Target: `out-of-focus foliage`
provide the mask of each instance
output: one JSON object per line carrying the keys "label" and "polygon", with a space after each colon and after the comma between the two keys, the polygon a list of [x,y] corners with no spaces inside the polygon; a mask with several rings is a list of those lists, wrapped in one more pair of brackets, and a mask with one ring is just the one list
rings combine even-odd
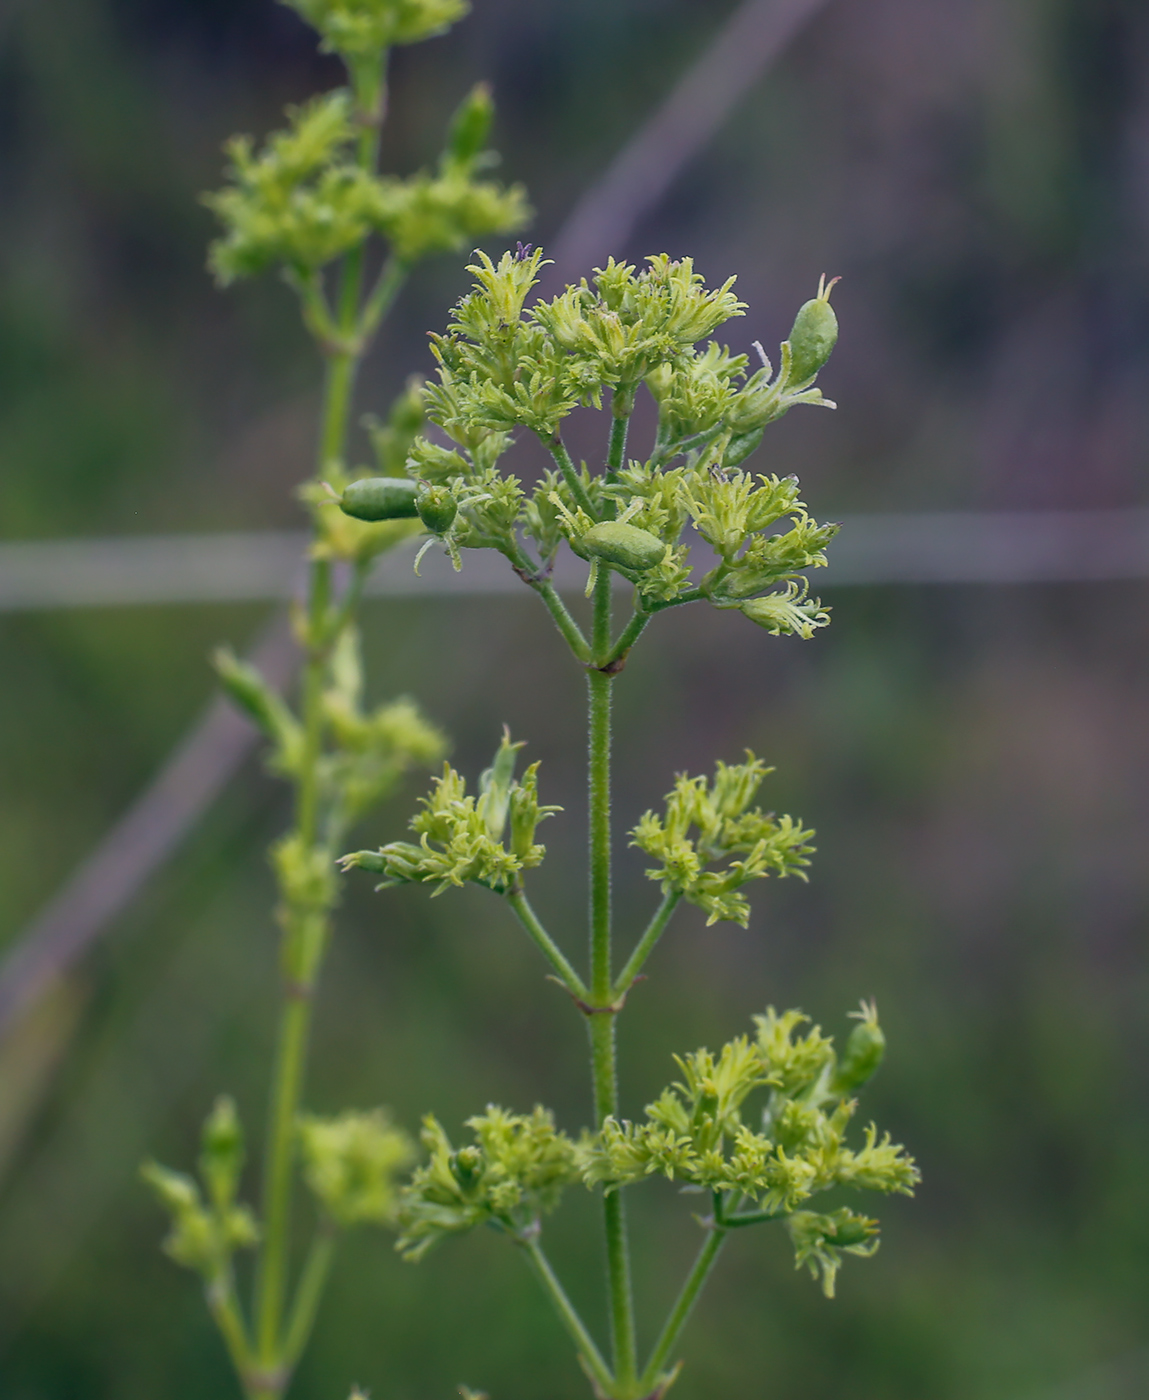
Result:
{"label": "out-of-focus foliage", "polygon": [[[1086,1378],[1109,1400],[1144,1390],[1146,1085],[1149,598],[1143,583],[1024,589],[837,590],[831,565],[818,581],[836,616],[815,647],[771,643],[739,618],[707,611],[683,620],[673,655],[653,632],[620,700],[621,831],[672,787],[671,752],[693,773],[748,744],[779,761],[771,804],[817,816],[820,866],[810,884],[772,881],[747,934],[730,924],[671,938],[650,971],[660,995],[635,988],[624,1112],[640,1116],[681,1045],[718,1044],[733,1021],[769,1003],[800,1004],[824,1020],[863,987],[881,1006],[894,1047],[871,1091],[874,1115],[915,1148],[927,1178],[908,1212],[895,1197],[882,1210],[887,1248],[840,1281],[833,1305],[792,1282],[793,1252],[733,1241],[728,1269],[697,1311],[679,1395],[781,1393],[1014,1400]],[[691,247],[708,277],[737,267],[739,295],[756,310],[735,350],[779,339],[820,272],[845,274],[833,297],[849,325],[833,359],[838,414],[783,421],[765,472],[801,479],[830,508],[1123,505],[1141,499],[1146,444],[1146,12],[1131,0],[974,0],[953,7],[878,0],[818,18],[625,252]],[[5,537],[299,524],[288,494],[311,457],[310,349],[279,287],[218,297],[201,268],[212,219],[194,200],[217,180],[219,143],[234,129],[264,130],[331,80],[302,24],[272,0],[62,0],[4,12],[0,99],[6,218],[0,234],[0,514]],[[155,1208],[134,1174],[142,1152],[189,1161],[218,1083],[230,1082],[253,1129],[264,1105],[254,1077],[272,1032],[257,1008],[274,950],[256,854],[283,823],[273,788],[252,771],[61,999],[4,1054],[4,1101],[55,1053],[58,1073],[8,1154],[0,1189],[0,1361],[6,1389],[21,1397],[217,1398],[229,1382],[225,1360],[183,1278],[154,1254]],[[537,959],[483,891],[462,892],[469,918],[399,889],[381,930],[378,898],[352,895],[326,986],[313,1103],[387,1102],[410,1132],[427,1106],[455,1124],[481,1103],[554,1100],[560,1123],[586,1119],[580,1038],[536,997]],[[44,615],[0,620],[0,917],[10,938],[144,783],[212,688],[204,658],[222,631],[243,648],[262,611],[241,606]],[[395,85],[443,111],[484,71],[501,95],[497,143],[538,204],[540,241],[726,12],[695,0],[488,5],[454,36],[399,56]],[[461,1377],[494,1396],[569,1394],[561,1340],[516,1259],[482,1230],[410,1270],[374,1231],[351,1244],[299,1397],[343,1395],[350,1372],[376,1395],[449,1396]],[[497,615],[475,600],[448,625],[436,602],[371,608],[365,642],[385,693],[408,689],[458,742],[453,764],[476,773],[504,716],[542,758],[549,799],[576,811],[581,790],[558,756],[579,716],[529,663],[553,641],[527,599]],[[415,286],[366,386],[376,404],[396,390],[466,276],[444,265]],[[580,1188],[551,1227],[553,1252],[589,1280],[601,1266]],[[536,882],[543,909],[583,856],[555,832]],[[638,919],[651,890],[638,851],[619,879],[620,917]],[[634,1266],[656,1278],[681,1269],[656,1232]],[[655,1180],[634,1209],[668,1221],[682,1203]],[[412,172],[430,158],[413,130],[397,134],[394,168]],[[405,803],[361,834],[365,845],[400,827]]]}

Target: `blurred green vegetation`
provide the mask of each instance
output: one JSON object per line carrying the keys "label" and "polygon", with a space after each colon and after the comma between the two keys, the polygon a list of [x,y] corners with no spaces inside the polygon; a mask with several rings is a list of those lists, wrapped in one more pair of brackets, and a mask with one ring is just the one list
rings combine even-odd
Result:
{"label": "blurred green vegetation", "polygon": [[[878,1258],[846,1264],[835,1303],[797,1274],[782,1235],[738,1238],[691,1325],[679,1394],[998,1400],[1143,1394],[1149,1306],[1148,1115],[1149,585],[835,590],[835,625],[811,643],[774,640],[712,610],[661,618],[618,686],[619,830],[667,790],[673,775],[752,748],[777,765],[767,800],[819,829],[811,882],[763,886],[747,933],[681,914],[623,1022],[624,1107],[634,1113],[665,1080],[671,1051],[724,1041],[768,1002],[801,1005],[834,1031],[861,995],[877,997],[891,1050],[866,1106],[919,1156],[926,1178],[917,1200],[885,1204]],[[709,277],[739,271],[747,339],[777,340],[820,272],[841,273],[842,343],[823,379],[839,414],[793,416],[771,431],[761,469],[800,471],[815,512],[926,507],[1125,505],[1143,500],[1149,348],[1149,16],[1135,0],[967,0],[951,6],[833,0],[625,252],[692,251]],[[9,538],[291,524],[310,453],[316,372],[290,298],[271,282],[220,296],[201,268],[211,222],[194,197],[218,180],[220,142],[235,129],[261,130],[331,75],[293,14],[264,0],[28,0],[0,14],[0,531]],[[26,1079],[51,1063],[0,1163],[0,1393],[15,1400],[190,1400],[233,1393],[225,1359],[191,1281],[158,1253],[164,1223],[135,1176],[144,1153],[185,1162],[216,1091],[234,1091],[251,1132],[260,1129],[276,946],[264,849],[285,821],[282,792],[253,765],[19,1045]],[[410,1126],[431,1106],[449,1128],[491,1099],[521,1110],[544,1098],[571,1129],[587,1117],[582,1025],[500,905],[476,892],[371,891],[351,880],[321,1005],[310,1101],[318,1111],[385,1102]],[[207,650],[253,636],[262,613],[240,606],[68,612],[0,618],[0,935],[10,940],[137,792],[211,693]],[[398,57],[391,161],[408,170],[428,155],[446,112],[477,76],[495,80],[506,173],[529,184],[544,244],[571,203],[731,7],[698,0],[477,0],[477,13],[447,38]],[[586,1386],[521,1260],[492,1234],[465,1238],[413,1268],[366,1232],[348,1245],[296,1395],[340,1400],[355,1379],[381,1400],[432,1400],[464,1381],[501,1399],[582,1396]],[[543,763],[543,794],[568,810],[549,825],[536,902],[572,951],[581,935],[566,893],[581,871],[581,683],[533,599],[370,603],[365,622],[375,694],[413,693],[456,740],[455,762],[476,773],[506,720]],[[421,273],[370,366],[361,404],[377,408],[427,356],[423,336],[465,284],[457,262]],[[689,1203],[655,1182],[634,1194],[639,1273],[668,1294],[696,1244]],[[602,1267],[588,1198],[575,1191],[548,1234],[581,1299]],[[618,889],[620,924],[638,924],[654,893],[631,852]],[[365,840],[399,836],[412,791],[367,823]],[[18,1095],[20,1056],[0,1094]]]}

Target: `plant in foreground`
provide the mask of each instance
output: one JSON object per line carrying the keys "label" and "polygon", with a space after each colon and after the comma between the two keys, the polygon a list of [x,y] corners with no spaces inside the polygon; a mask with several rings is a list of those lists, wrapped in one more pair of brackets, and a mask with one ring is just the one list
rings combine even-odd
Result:
{"label": "plant in foreground", "polygon": [[[396,1210],[395,1179],[413,1157],[413,1144],[379,1110],[324,1119],[300,1115],[312,999],[331,931],[338,886],[334,861],[350,829],[414,764],[431,765],[443,755],[443,738],[408,700],[365,708],[355,609],[375,556],[421,529],[403,462],[424,420],[422,395],[411,386],[373,433],[379,467],[410,506],[353,520],[332,501],[332,493],[355,493],[356,484],[344,461],[356,372],[409,269],[428,254],[464,248],[485,234],[515,230],[528,213],[523,193],[482,178],[493,106],[485,86],[476,87],[455,114],[437,170],[402,179],[378,173],[379,136],[386,106],[386,63],[390,48],[437,35],[467,11],[466,0],[288,0],[346,65],[349,84],[289,112],[289,125],[257,150],[245,136],[230,142],[230,183],[206,200],[224,225],[210,262],[221,283],[277,266],[300,298],[303,317],[326,359],[326,381],[316,475],[301,491],[313,523],[307,591],[293,618],[305,660],[299,710],[290,709],[255,670],[223,651],[216,662],[226,690],[263,730],[270,744],[270,766],[295,789],[295,823],[272,852],[280,896],[282,1009],[272,1080],[260,1216],[239,1201],[245,1147],[234,1104],[221,1097],[204,1127],[199,1181],[150,1162],[143,1171],[173,1219],[166,1247],[173,1258],[203,1275],[209,1302],[248,1400],[282,1397],[310,1334],[339,1230],[360,1222],[390,1223]],[[297,1159],[316,1203],[313,1241],[293,1289],[289,1289],[292,1195]],[[242,1249],[254,1250],[254,1299],[250,1319],[240,1301],[233,1260]],[[373,268],[375,240],[385,249]]]}
{"label": "plant in foreground", "polygon": [[[541,599],[586,677],[589,711],[589,962],[584,976],[558,945],[528,900],[524,878],[546,855],[536,830],[557,809],[539,804],[537,763],[515,778],[518,745],[506,736],[475,791],[447,764],[410,824],[415,838],[348,854],[342,865],[380,875],[382,884],[481,885],[506,901],[587,1023],[595,1123],[576,1140],[560,1130],[544,1107],[525,1115],[492,1106],[468,1121],[469,1140],[457,1147],[433,1116],[423,1126],[427,1158],[400,1193],[398,1249],[415,1260],[446,1236],[489,1223],[523,1249],[560,1317],[598,1396],[622,1400],[662,1396],[678,1372],[674,1359],[682,1328],[729,1232],[770,1221],[785,1225],[797,1254],[831,1296],[843,1254],[870,1255],[877,1246],[877,1222],[843,1204],[810,1209],[815,1196],[840,1188],[910,1193],[919,1175],[911,1159],[871,1124],[852,1145],[846,1139],[860,1088],[880,1064],[885,1043],[873,1005],[863,1004],[843,1053],[797,1012],[765,1011],[751,1035],[677,1058],[681,1077],[654,1098],[637,1124],[619,1117],[614,1028],[630,992],[678,905],[685,899],[716,919],[748,923],[747,885],[772,874],[805,876],[813,832],[753,805],[768,768],[752,754],[705,777],[678,776],[662,813],[646,812],[631,832],[631,843],[646,854],[662,900],[617,969],[611,915],[611,694],[632,648],[656,614],[695,601],[738,612],[773,634],[809,638],[830,619],[805,582],[837,528],[809,518],[794,478],[750,474],[741,467],[769,424],[797,403],[826,403],[813,381],[834,347],[837,325],[826,284],[800,309],[775,373],[758,344],[759,368],[708,337],[746,309],[727,284],[709,290],[688,261],[653,256],[644,271],[611,261],[588,282],[526,308],[542,255],[521,247],[496,263],[479,253],[474,291],[460,301],[445,335],[433,337],[439,379],[425,390],[429,416],[443,436],[416,435],[406,458],[417,510],[458,567],[467,548],[493,548]],[[708,1197],[701,1249],[651,1350],[639,1360],[624,1201],[629,1187],[659,1174]],[[541,1220],[576,1181],[602,1192],[611,1347],[599,1348],[541,1249]],[[562,439],[562,423],[577,405],[609,406],[609,427],[602,471],[575,466]],[[563,542],[588,564],[589,628],[584,630],[550,581]],[[500,470],[499,460],[519,428],[536,435],[554,462],[533,487]],[[644,457],[627,457],[628,425],[642,384],[657,402],[657,429]],[[344,509],[354,515],[369,496],[379,517],[390,511],[394,484],[380,480],[343,493]],[[630,586],[629,614],[618,628],[612,612],[618,584]],[[710,549],[696,575],[687,527]]]}

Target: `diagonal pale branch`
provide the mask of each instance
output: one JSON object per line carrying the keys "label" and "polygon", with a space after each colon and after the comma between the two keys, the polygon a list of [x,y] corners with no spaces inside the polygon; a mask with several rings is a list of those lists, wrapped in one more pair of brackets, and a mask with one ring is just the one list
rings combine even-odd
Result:
{"label": "diagonal pale branch", "polygon": [[744,0],[701,56],[615,158],[600,179],[581,196],[557,237],[547,246],[558,276],[564,279],[578,275],[609,254],[621,256],[638,222],[658,205],[688,165],[711,142],[738,103],[808,21],[827,4],[827,0]]}

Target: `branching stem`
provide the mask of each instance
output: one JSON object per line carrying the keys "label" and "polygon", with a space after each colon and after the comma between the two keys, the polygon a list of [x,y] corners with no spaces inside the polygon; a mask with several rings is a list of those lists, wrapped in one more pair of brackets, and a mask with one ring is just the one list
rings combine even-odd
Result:
{"label": "branching stem", "polygon": [[681,892],[672,890],[666,893],[628,961],[614,983],[611,999],[617,1003],[624,997],[639,975],[643,966],[657,944],[682,896]]}
{"label": "branching stem", "polygon": [[283,1365],[292,1370],[297,1363],[310,1337],[335,1250],[336,1236],[333,1224],[324,1220],[318,1227],[299,1280],[283,1344]]}
{"label": "branching stem", "polygon": [[726,1231],[721,1228],[711,1228],[679,1295],[641,1377],[639,1392],[644,1396],[653,1390],[666,1363],[692,1310],[705,1281],[725,1241]]}
{"label": "branching stem", "polygon": [[566,989],[574,996],[584,1001],[589,995],[588,989],[573,967],[543,926],[522,890],[517,890],[507,895],[507,900],[527,932],[548,960]]}
{"label": "branching stem", "polygon": [[520,1240],[536,1273],[583,1360],[599,1387],[608,1394],[615,1381],[597,1346],[554,1272],[536,1238]]}
{"label": "branching stem", "polygon": [[592,520],[597,518],[597,514],[561,437],[557,430],[552,437],[542,439],[559,468],[576,502]]}

